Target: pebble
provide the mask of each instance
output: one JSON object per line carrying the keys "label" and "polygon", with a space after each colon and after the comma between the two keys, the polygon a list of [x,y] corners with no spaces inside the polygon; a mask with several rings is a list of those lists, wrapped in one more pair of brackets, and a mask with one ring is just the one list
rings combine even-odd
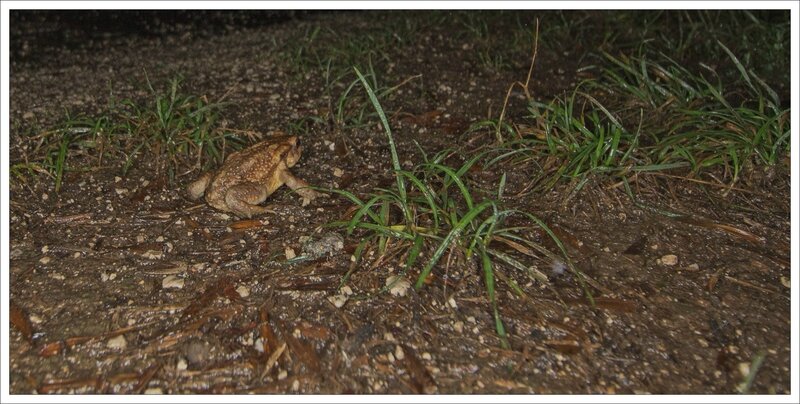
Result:
{"label": "pebble", "polygon": [[659,260],[661,264],[669,266],[673,266],[677,264],[678,262],[678,258],[676,255],[672,254],[668,254],[663,256],[659,259]]}
{"label": "pebble", "polygon": [[403,360],[405,356],[404,357],[404,352],[402,347],[399,345],[397,345],[395,350],[394,357],[398,360]]}
{"label": "pebble", "polygon": [[113,349],[124,350],[127,346],[127,342],[123,335],[119,335],[108,340],[106,344],[108,348]]}
{"label": "pebble", "polygon": [[344,306],[348,299],[348,297],[342,294],[338,294],[338,295],[331,296],[327,299],[337,308],[340,308]]}
{"label": "pebble", "polygon": [[156,395],[160,395],[164,393],[163,392],[161,388],[157,387],[151,387],[153,388],[149,388],[144,391],[144,394]]}
{"label": "pebble", "polygon": [[394,296],[398,296],[402,297],[406,295],[409,288],[412,284],[404,277],[394,275],[388,277],[385,282],[386,286],[394,284],[389,290],[390,294]]}
{"label": "pebble", "polygon": [[296,254],[294,250],[290,247],[286,247],[285,250],[285,256],[287,260],[288,260],[292,259],[296,257]]}
{"label": "pebble", "polygon": [[250,293],[250,289],[243,285],[240,285],[240,286],[236,288],[236,292],[238,293],[240,297],[244,298],[248,297]]}
{"label": "pebble", "polygon": [[41,264],[47,264],[51,261],[51,257],[47,256],[43,256],[39,261]]}
{"label": "pebble", "polygon": [[189,362],[190,363],[197,366],[203,366],[210,356],[211,352],[211,347],[207,344],[201,341],[197,340],[192,340],[186,345],[185,350],[186,357]]}
{"label": "pebble", "polygon": [[176,369],[179,370],[186,370],[188,367],[187,361],[184,358],[180,357],[176,365]]}
{"label": "pebble", "polygon": [[453,309],[457,308],[457,304],[454,298],[452,297],[450,297],[448,301],[448,303]]}
{"label": "pebble", "polygon": [[166,289],[171,288],[181,289],[184,287],[185,283],[184,279],[178,277],[174,275],[169,275],[162,280],[162,288]]}
{"label": "pebble", "polygon": [[338,168],[334,168],[333,173],[334,176],[337,177],[342,177],[344,173],[344,172],[342,169]]}

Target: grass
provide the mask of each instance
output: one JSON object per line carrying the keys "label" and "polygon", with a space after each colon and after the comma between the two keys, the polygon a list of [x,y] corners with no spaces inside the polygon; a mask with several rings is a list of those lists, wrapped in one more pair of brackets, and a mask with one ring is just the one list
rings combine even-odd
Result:
{"label": "grass", "polygon": [[132,165],[147,157],[154,162],[157,172],[166,173],[170,181],[174,180],[175,174],[179,167],[194,166],[200,168],[222,163],[227,147],[239,148],[245,143],[243,138],[252,138],[252,134],[246,131],[223,128],[219,123],[226,104],[220,101],[210,102],[204,97],[184,94],[181,90],[181,77],[170,79],[164,88],[157,89],[147,80],[150,100],[136,101],[131,99],[113,100],[99,117],[73,116],[67,111],[65,120],[57,127],[29,137],[28,141],[36,144],[32,151],[24,154],[23,161],[12,164],[12,171],[18,178],[35,173],[44,173],[53,178],[56,193],[62,187],[65,173],[69,171],[84,171],[102,167],[104,163],[119,164],[120,174],[125,175]]}
{"label": "grass", "polygon": [[[356,250],[356,259],[359,263],[366,249],[373,245],[381,254],[387,254],[387,245],[392,244],[395,251],[400,251],[406,256],[403,277],[413,268],[423,251],[433,250],[416,277],[415,288],[420,291],[445,254],[459,254],[468,261],[475,259],[482,273],[487,296],[491,303],[495,329],[503,347],[509,346],[502,319],[499,312],[495,285],[498,271],[508,268],[516,269],[536,282],[548,283],[548,277],[538,270],[531,260],[563,260],[573,272],[591,301],[591,295],[584,285],[583,275],[574,268],[562,244],[542,220],[527,212],[504,208],[499,201],[503,194],[504,184],[502,180],[492,197],[480,195],[470,187],[464,176],[479,159],[474,157],[456,168],[445,163],[450,150],[444,150],[429,159],[425,154],[424,161],[410,170],[403,170],[400,165],[391,129],[379,100],[365,76],[356,68],[356,73],[380,119],[390,149],[395,186],[389,189],[376,189],[374,193],[361,198],[345,190],[328,190],[351,201],[355,205],[351,219],[331,224],[346,229],[348,236],[357,231],[362,232],[362,240]],[[533,241],[534,229],[540,229],[548,234],[560,248],[562,256],[558,257]],[[524,294],[518,283],[503,275],[509,287],[519,294]],[[508,225],[511,217],[528,223],[524,225]],[[357,265],[343,278],[342,285],[347,281]],[[388,285],[378,292],[385,292],[392,285]]]}
{"label": "grass", "polygon": [[466,135],[471,136],[494,131],[499,142],[484,151],[486,167],[502,163],[518,164],[529,162],[537,164],[539,189],[547,189],[562,181],[572,182],[576,191],[594,179],[617,181],[648,172],[661,172],[687,168],[690,178],[714,168],[721,168],[728,185],[733,188],[745,167],[756,165],[775,165],[789,154],[789,108],[782,108],[777,94],[752,69],[748,69],[723,43],[717,44],[739,74],[738,81],[723,85],[719,74],[709,66],[700,64],[705,74],[694,73],[663,54],[654,60],[642,54],[636,57],[604,53],[607,62],[600,72],[600,77],[583,81],[568,93],[547,101],[530,98],[526,114],[514,121],[486,120],[476,123]]}

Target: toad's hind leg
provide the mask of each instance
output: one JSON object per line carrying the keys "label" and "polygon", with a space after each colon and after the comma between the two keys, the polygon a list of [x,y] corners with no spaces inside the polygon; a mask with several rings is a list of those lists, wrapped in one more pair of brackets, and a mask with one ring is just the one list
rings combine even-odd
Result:
{"label": "toad's hind leg", "polygon": [[213,176],[213,172],[207,172],[193,182],[188,185],[186,189],[188,195],[191,200],[196,200],[203,196]]}
{"label": "toad's hind leg", "polygon": [[243,183],[234,186],[227,190],[225,197],[225,201],[228,208],[235,214],[240,217],[250,218],[254,215],[266,213],[275,213],[267,207],[256,206],[261,203],[269,196],[265,187],[252,183]]}

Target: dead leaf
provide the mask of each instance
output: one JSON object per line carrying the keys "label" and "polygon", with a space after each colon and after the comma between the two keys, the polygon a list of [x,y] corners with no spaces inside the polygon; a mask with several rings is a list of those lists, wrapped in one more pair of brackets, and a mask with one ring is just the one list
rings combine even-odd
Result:
{"label": "dead leaf", "polygon": [[404,354],[404,358],[401,362],[405,367],[411,379],[413,390],[414,388],[416,394],[433,394],[437,392],[438,388],[433,378],[425,367],[418,358],[414,349],[407,345],[403,344],[402,347]]}
{"label": "dead leaf", "polygon": [[568,339],[562,340],[547,340],[543,341],[545,345],[561,353],[568,354],[574,354],[580,351],[581,347],[578,341]]}
{"label": "dead leaf", "polygon": [[28,315],[26,311],[12,301],[9,306],[9,310],[10,322],[17,330],[21,332],[26,341],[32,344],[33,329]]}
{"label": "dead leaf", "polygon": [[321,368],[319,357],[315,350],[307,344],[294,337],[290,331],[285,326],[282,321],[278,320],[281,327],[281,332],[291,350],[309,370],[315,373],[319,372]]}
{"label": "dead leaf", "polygon": [[262,220],[257,220],[242,220],[231,223],[229,226],[232,230],[244,230],[263,226]]}

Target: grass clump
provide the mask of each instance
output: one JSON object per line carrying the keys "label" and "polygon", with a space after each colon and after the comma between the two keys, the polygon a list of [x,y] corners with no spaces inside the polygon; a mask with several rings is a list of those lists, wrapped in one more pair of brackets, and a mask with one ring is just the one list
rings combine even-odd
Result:
{"label": "grass clump", "polygon": [[[331,191],[347,198],[355,205],[350,219],[332,224],[346,228],[348,235],[358,231],[365,232],[355,254],[359,262],[367,246],[376,246],[381,253],[385,254],[389,244],[406,255],[403,277],[414,267],[424,250],[433,250],[416,277],[415,287],[418,291],[429,281],[429,277],[445,255],[459,255],[468,261],[474,258],[482,273],[487,295],[491,303],[495,329],[504,347],[509,347],[507,337],[499,311],[496,293],[496,279],[500,276],[517,294],[525,294],[514,280],[499,273],[502,264],[520,271],[537,282],[548,283],[548,278],[532,264],[524,261],[532,259],[565,261],[583,286],[583,275],[574,269],[562,245],[545,223],[531,213],[504,208],[499,201],[505,185],[502,179],[493,195],[483,197],[471,188],[464,177],[480,156],[473,157],[456,168],[444,163],[451,151],[447,149],[429,158],[425,154],[424,161],[412,169],[404,170],[400,165],[390,126],[376,95],[364,76],[355,68],[356,73],[379,117],[390,148],[396,185],[390,189],[378,189],[363,199],[347,191],[335,189]],[[557,243],[564,257],[560,258],[535,242],[534,234],[538,229],[546,233]],[[513,217],[525,225],[511,225],[509,219]],[[356,266],[342,279],[345,283]],[[387,285],[379,293],[387,290],[393,285]],[[584,288],[590,300],[590,293]]]}
{"label": "grass clump", "polygon": [[495,145],[486,152],[488,166],[502,162],[535,162],[539,169],[538,189],[548,188],[563,180],[573,182],[576,191],[595,177],[620,180],[644,173],[655,173],[680,169],[688,170],[689,178],[713,168],[722,168],[724,181],[731,187],[737,182],[743,169],[757,165],[773,166],[789,153],[789,108],[782,108],[778,96],[752,69],[748,69],[724,44],[718,43],[739,74],[739,81],[724,85],[716,71],[707,65],[700,64],[704,74],[691,72],[664,54],[657,61],[643,55],[638,57],[603,55],[608,63],[600,72],[600,78],[582,81],[569,93],[546,102],[530,99],[526,115],[516,122],[494,120],[481,122],[472,128],[475,133],[487,128],[505,135],[498,139],[511,138]]}
{"label": "grass clump", "polygon": [[64,121],[55,128],[32,136],[26,140],[35,144],[32,151],[23,155],[23,161],[12,164],[12,171],[19,177],[25,174],[43,173],[53,178],[56,192],[61,189],[65,172],[97,169],[107,164],[118,164],[122,175],[126,174],[132,165],[146,157],[154,162],[157,172],[166,173],[170,181],[174,181],[178,167],[195,166],[202,169],[214,164],[221,164],[224,159],[224,151],[227,146],[239,147],[245,143],[241,136],[252,137],[250,132],[225,128],[221,124],[221,116],[226,104],[220,101],[211,102],[204,96],[186,95],[181,90],[181,77],[170,79],[165,88],[157,89],[147,79],[147,85],[150,95],[149,99],[138,101],[132,99],[112,100],[100,116],[94,117],[82,115],[74,117],[68,112]]}

